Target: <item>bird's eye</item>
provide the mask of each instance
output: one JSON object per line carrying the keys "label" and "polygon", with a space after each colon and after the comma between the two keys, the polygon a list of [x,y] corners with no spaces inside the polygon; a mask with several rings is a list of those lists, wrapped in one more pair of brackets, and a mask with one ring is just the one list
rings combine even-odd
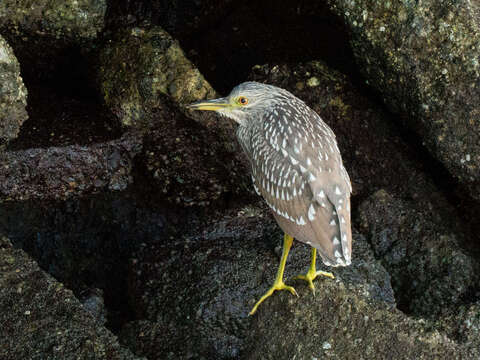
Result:
{"label": "bird's eye", "polygon": [[246,97],[242,96],[238,98],[238,103],[241,105],[247,105],[248,103],[248,99]]}

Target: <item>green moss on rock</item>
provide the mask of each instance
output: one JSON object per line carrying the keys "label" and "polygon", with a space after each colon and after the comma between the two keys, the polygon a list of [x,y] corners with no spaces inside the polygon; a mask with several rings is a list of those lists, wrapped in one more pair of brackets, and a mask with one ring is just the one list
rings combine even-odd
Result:
{"label": "green moss on rock", "polygon": [[79,0],[73,1],[51,0],[40,0],[36,1],[22,0],[2,0],[0,3],[0,29],[17,35],[39,37],[45,36],[58,39],[67,40],[73,39],[77,41],[97,38],[98,33],[103,29],[107,3],[105,0]]}
{"label": "green moss on rock", "polygon": [[13,51],[4,38],[0,36],[0,148],[9,141],[13,139],[18,135],[21,125],[29,117],[26,111],[27,91],[20,76],[20,67],[18,62],[14,55]]}
{"label": "green moss on rock", "polygon": [[214,90],[185,56],[178,43],[169,34],[159,27],[149,29],[133,28],[119,32],[105,47],[100,56],[99,85],[105,102],[118,117],[123,126],[140,128],[144,130],[150,126],[152,119],[152,112],[157,108],[161,107],[164,97],[168,97],[180,105],[207,97],[212,97],[216,95]]}

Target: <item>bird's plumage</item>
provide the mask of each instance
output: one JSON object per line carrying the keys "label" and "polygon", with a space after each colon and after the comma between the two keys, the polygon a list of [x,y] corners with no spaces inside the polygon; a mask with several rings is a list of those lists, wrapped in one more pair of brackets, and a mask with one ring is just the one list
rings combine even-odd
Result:
{"label": "bird's plumage", "polygon": [[343,164],[334,133],[315,111],[311,109],[302,101],[287,91],[270,85],[248,82],[237,86],[228,97],[246,96],[249,100],[249,107],[238,108],[234,116],[229,116],[228,110],[222,111],[224,115],[234,118],[240,125],[237,131],[237,136],[251,163],[252,169],[252,178],[255,189],[266,201],[281,228],[291,236],[318,249],[324,264],[332,266],[343,266],[351,264],[351,234],[350,205],[351,183]]}

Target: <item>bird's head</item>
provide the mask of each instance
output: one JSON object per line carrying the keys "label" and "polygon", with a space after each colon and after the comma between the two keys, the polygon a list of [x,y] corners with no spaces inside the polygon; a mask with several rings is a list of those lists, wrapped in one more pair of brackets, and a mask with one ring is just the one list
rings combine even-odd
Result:
{"label": "bird's head", "polygon": [[279,102],[286,100],[287,96],[292,96],[286,91],[277,87],[270,85],[254,82],[245,82],[233,88],[228,96],[216,99],[199,101],[188,105],[188,109],[215,111],[220,114],[236,121],[241,125],[245,125],[252,120],[260,119]]}

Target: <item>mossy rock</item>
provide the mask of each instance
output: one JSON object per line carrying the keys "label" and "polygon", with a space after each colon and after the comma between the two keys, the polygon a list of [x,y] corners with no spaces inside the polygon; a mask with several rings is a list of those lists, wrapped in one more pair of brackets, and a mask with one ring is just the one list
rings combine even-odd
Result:
{"label": "mossy rock", "polygon": [[0,36],[0,148],[11,140],[17,137],[22,123],[29,117],[26,110],[27,96],[27,92],[20,74],[20,67],[11,47],[7,43],[4,38]]}
{"label": "mossy rock", "polygon": [[121,31],[110,41],[106,45],[101,52],[98,79],[100,90],[103,98],[108,107],[116,114],[123,126],[132,127],[143,130],[149,129],[152,125],[152,113],[162,106],[165,96],[180,106],[207,97],[213,97],[217,94],[199,72],[186,57],[179,45],[169,34],[159,27],[154,27],[149,29],[139,28],[132,28]]}
{"label": "mossy rock", "polygon": [[480,199],[480,87],[480,22],[478,4],[466,1],[438,1],[430,0],[419,2],[406,1],[330,0],[330,7],[344,22],[351,34],[350,43],[361,72],[370,86],[375,89],[390,110],[401,115],[402,122],[415,131],[433,156],[444,164],[451,174],[467,188],[471,197]]}

